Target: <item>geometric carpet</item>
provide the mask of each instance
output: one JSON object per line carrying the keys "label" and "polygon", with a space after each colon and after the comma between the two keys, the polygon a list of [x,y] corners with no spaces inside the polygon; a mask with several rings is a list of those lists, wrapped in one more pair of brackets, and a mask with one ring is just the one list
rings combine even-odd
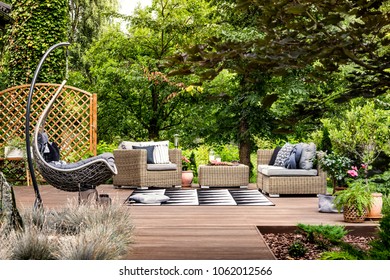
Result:
{"label": "geometric carpet", "polygon": [[[266,198],[260,191],[253,189],[184,189],[170,188],[154,189],[137,189],[126,199],[125,203],[132,205],[158,205],[165,206],[174,205],[176,206],[181,205],[185,206],[194,205],[207,206],[205,205],[214,206],[236,205],[239,206],[272,206],[276,205]],[[138,197],[140,196],[159,197],[164,197],[169,200],[163,202],[154,202],[144,203],[133,201],[131,196]]]}

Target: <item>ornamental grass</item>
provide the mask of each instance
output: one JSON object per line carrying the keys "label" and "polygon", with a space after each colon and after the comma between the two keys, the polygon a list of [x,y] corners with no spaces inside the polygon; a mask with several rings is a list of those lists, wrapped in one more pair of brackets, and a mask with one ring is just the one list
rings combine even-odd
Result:
{"label": "ornamental grass", "polygon": [[0,227],[0,259],[21,260],[47,260],[51,259],[64,260],[111,260],[120,259],[130,251],[133,240],[133,226],[130,212],[128,208],[124,207],[119,203],[113,203],[110,205],[102,205],[92,202],[84,204],[80,204],[75,200],[71,200],[62,210],[23,210],[21,213],[25,225],[23,230],[13,231],[7,233]]}

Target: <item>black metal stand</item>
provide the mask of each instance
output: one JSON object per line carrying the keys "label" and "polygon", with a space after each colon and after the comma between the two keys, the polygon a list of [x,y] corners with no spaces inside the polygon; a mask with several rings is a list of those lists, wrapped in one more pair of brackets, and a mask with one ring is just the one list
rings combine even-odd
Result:
{"label": "black metal stand", "polygon": [[32,160],[31,150],[30,135],[30,118],[31,104],[34,91],[35,84],[42,66],[48,55],[55,49],[62,46],[68,46],[71,44],[68,42],[61,42],[50,47],[42,57],[34,74],[30,87],[26,109],[26,120],[25,125],[26,143],[26,147],[27,159],[29,171],[31,175],[31,180],[34,188],[36,199],[35,198],[34,209],[39,208],[43,206],[41,197],[35,174],[34,172],[34,168]]}

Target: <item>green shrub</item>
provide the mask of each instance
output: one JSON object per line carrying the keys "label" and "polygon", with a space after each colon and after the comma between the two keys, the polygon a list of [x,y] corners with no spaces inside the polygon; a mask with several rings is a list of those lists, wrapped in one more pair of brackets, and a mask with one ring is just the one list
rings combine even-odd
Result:
{"label": "green shrub", "polygon": [[357,258],[349,253],[344,251],[331,251],[329,252],[325,252],[322,254],[320,259],[323,260],[357,260]]}
{"label": "green shrub", "polygon": [[379,238],[375,240],[371,243],[372,248],[369,253],[369,258],[371,259],[390,260],[390,216],[389,214],[385,214],[382,218],[380,222],[380,228],[378,232],[378,236]]}
{"label": "green shrub", "polygon": [[373,176],[369,179],[373,184],[375,186],[373,190],[373,191],[382,193],[384,195],[389,195],[390,193],[390,170],[388,170],[381,174],[378,174]]}
{"label": "green shrub", "polygon": [[344,226],[332,225],[312,225],[298,224],[298,230],[303,233],[309,242],[316,244],[321,248],[329,248],[331,245],[340,243],[342,239],[348,232]]}
{"label": "green shrub", "polygon": [[294,241],[290,246],[288,250],[289,256],[293,258],[300,258],[304,257],[307,251],[307,249],[304,244],[300,241]]}

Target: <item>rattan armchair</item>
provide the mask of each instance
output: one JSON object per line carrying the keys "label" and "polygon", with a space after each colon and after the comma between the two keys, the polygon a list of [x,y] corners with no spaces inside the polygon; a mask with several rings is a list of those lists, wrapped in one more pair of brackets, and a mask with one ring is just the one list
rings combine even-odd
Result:
{"label": "rattan armchair", "polygon": [[[308,195],[327,194],[327,185],[326,181],[327,175],[318,165],[315,167],[317,170],[317,176],[267,176],[262,173],[258,170],[257,173],[257,186],[262,192],[267,194],[271,196],[278,196],[283,194],[294,195]],[[257,152],[257,165],[268,165],[274,150],[267,150],[259,149]]]}
{"label": "rattan armchair", "polygon": [[175,170],[150,170],[150,164],[147,164],[147,154],[146,150],[140,149],[127,150],[125,149],[118,149],[113,151],[118,173],[113,178],[113,185],[117,188],[126,186],[127,187],[145,188],[152,187],[181,187],[182,154],[181,150],[177,149],[169,149],[169,161],[177,166]]}

